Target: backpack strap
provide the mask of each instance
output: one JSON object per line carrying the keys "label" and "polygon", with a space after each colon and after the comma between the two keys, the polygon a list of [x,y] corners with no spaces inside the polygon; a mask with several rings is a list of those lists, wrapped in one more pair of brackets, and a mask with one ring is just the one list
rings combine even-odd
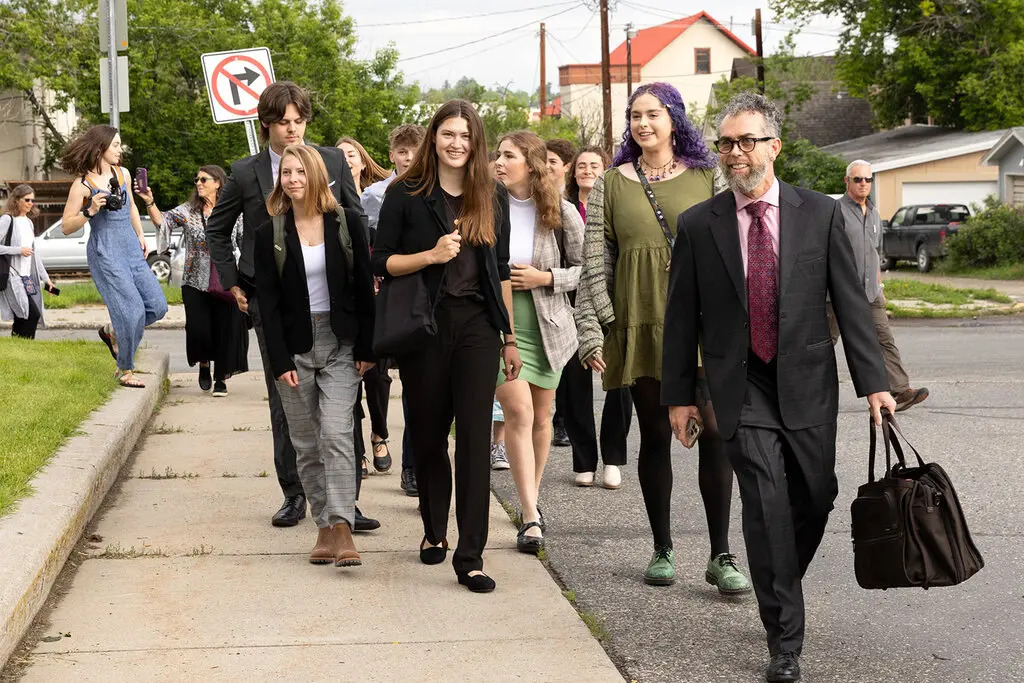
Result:
{"label": "backpack strap", "polygon": [[[351,235],[343,208],[339,205],[336,211],[339,237],[347,268],[347,274],[350,285],[354,279],[354,250]],[[272,217],[274,256],[279,278],[283,275],[284,264],[287,256],[287,250],[285,238],[284,216],[280,214]]]}

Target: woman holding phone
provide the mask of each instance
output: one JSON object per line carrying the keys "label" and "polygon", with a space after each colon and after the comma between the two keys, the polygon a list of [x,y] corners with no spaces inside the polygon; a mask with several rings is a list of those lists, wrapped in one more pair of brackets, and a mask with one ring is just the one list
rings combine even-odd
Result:
{"label": "woman holding phone", "polygon": [[442,105],[432,118],[412,166],[389,186],[382,205],[372,260],[375,274],[389,279],[419,273],[435,306],[437,332],[418,349],[398,357],[404,391],[408,392],[409,420],[416,455],[417,479],[424,533],[419,556],[424,564],[439,564],[446,558],[447,526],[452,490],[452,475],[448,452],[448,436],[455,419],[455,495],[459,540],[452,561],[459,582],[473,592],[490,592],[496,583],[483,572],[483,551],[487,540],[490,472],[489,451],[492,397],[500,357],[507,380],[515,380],[521,367],[511,320],[512,297],[509,263],[509,194],[490,175],[483,123],[472,104],[456,99]]}
{"label": "woman holding phone", "polygon": [[372,350],[374,299],[365,224],[359,210],[344,209],[342,214],[329,188],[327,168],[315,148],[299,144],[287,146],[282,154],[279,177],[266,205],[272,220],[258,228],[254,248],[256,282],[267,349],[288,424],[299,476],[319,532],[308,562],[344,567],[362,564],[352,536],[355,521],[356,469],[354,409],[361,377],[377,362]]}
{"label": "woman holding phone", "polygon": [[91,226],[87,247],[87,259],[93,280],[107,308],[111,323],[100,328],[98,334],[116,360],[118,382],[125,387],[141,388],[145,385],[133,374],[134,358],[146,327],[163,318],[167,311],[167,303],[162,290],[146,261],[147,247],[138,210],[134,202],[127,169],[120,166],[122,147],[118,129],[97,124],[65,146],[61,162],[63,169],[79,178],[72,184],[62,218],[61,231],[67,236],[80,229],[88,222]]}

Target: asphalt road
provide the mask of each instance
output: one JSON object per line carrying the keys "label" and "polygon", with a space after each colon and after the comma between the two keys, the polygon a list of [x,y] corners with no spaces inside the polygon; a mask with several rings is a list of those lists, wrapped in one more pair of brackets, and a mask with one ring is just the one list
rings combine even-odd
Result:
{"label": "asphalt road", "polygon": [[[841,397],[837,459],[840,492],[824,541],[804,583],[807,612],[807,630],[803,661],[804,681],[932,683],[959,681],[1024,682],[1024,496],[1024,320],[1013,318],[973,322],[899,323],[895,333],[913,383],[930,387],[930,400],[900,416],[904,431],[927,460],[941,463],[956,485],[974,537],[987,566],[962,586],[924,590],[864,591],[855,582],[849,531],[849,504],[866,478],[867,430],[864,405],[855,395],[841,359]],[[724,599],[702,580],[708,553],[706,527],[696,485],[696,457],[677,444],[674,448],[673,532],[676,550],[677,583],[669,588],[644,586],[640,577],[651,552],[651,540],[634,466],[640,438],[635,423],[630,435],[631,462],[623,470],[623,486],[619,491],[574,488],[570,450],[554,448],[541,494],[548,530],[546,534],[550,569],[575,596],[579,609],[597,616],[609,634],[603,643],[628,681],[759,681],[767,654],[753,596]],[[187,371],[181,330],[147,332],[145,342],[171,352],[171,372]],[[744,568],[747,564],[740,529],[738,492],[733,505],[732,544]],[[510,475],[497,472],[492,481],[500,496],[516,499]],[[41,338],[92,338],[92,331],[42,331]],[[253,337],[250,349],[250,367],[259,371],[258,349]],[[493,528],[491,534],[514,534],[510,527]]]}

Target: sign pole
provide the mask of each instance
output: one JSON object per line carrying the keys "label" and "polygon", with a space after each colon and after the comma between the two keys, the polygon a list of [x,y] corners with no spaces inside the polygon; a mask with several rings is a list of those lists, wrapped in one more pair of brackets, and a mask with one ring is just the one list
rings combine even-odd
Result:
{"label": "sign pole", "polygon": [[260,150],[257,133],[254,120],[250,119],[244,122],[250,155],[258,154]]}
{"label": "sign pole", "polygon": [[106,0],[108,21],[108,79],[109,86],[108,90],[110,113],[110,125],[115,128],[119,128],[119,116],[120,112],[118,100],[118,85],[117,62],[118,58],[116,36],[116,23],[115,0]]}

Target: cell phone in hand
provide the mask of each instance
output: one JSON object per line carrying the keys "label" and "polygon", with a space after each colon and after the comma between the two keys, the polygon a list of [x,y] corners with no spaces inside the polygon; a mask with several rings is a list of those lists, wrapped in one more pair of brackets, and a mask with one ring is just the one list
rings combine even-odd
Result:
{"label": "cell phone in hand", "polygon": [[135,179],[138,187],[138,191],[142,193],[149,193],[148,180],[148,173],[147,168],[141,167],[136,169]]}
{"label": "cell phone in hand", "polygon": [[60,289],[50,284],[44,284],[44,289],[49,293],[54,296],[60,296]]}
{"label": "cell phone in hand", "polygon": [[697,420],[692,417],[688,419],[684,436],[684,445],[688,448],[692,448],[696,443],[703,431],[703,425]]}

